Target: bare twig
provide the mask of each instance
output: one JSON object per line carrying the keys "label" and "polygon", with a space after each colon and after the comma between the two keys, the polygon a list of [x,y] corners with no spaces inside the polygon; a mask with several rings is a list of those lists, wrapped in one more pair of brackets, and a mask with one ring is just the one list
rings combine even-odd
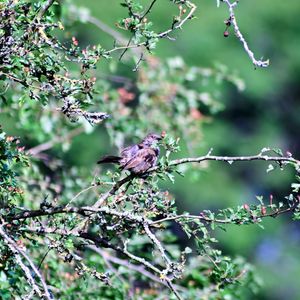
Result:
{"label": "bare twig", "polygon": [[[109,259],[110,257],[108,253],[102,250],[101,249],[94,246],[88,245],[86,248],[94,251],[101,256],[103,260],[111,272],[113,272],[116,277],[123,283],[127,282],[126,281],[126,280],[113,265],[111,259]],[[118,259],[117,257],[116,259]]]}
{"label": "bare twig", "polygon": [[102,31],[113,37],[116,40],[122,44],[126,44],[127,43],[126,39],[122,34],[115,30],[110,27],[100,20],[90,15],[86,17],[86,19],[87,21],[93,24],[97,27]]}
{"label": "bare twig", "polygon": [[166,256],[165,250],[158,239],[156,237],[151,231],[148,224],[145,222],[143,225],[144,228],[146,233],[154,245],[156,245],[156,246],[161,254],[162,257],[166,264],[167,268],[169,268],[170,267],[172,263],[167,255]]}
{"label": "bare twig", "polygon": [[70,207],[70,206],[79,196],[88,191],[91,189],[95,188],[98,186],[95,184],[93,184],[91,185],[77,193],[71,200],[67,203],[66,208],[69,207]]}
{"label": "bare twig", "polygon": [[242,44],[246,52],[250,58],[255,67],[268,67],[269,65],[269,60],[264,60],[266,61],[255,59],[254,53],[251,51],[246,40],[245,39],[240,30],[238,24],[236,20],[234,9],[237,5],[239,1],[238,0],[233,2],[232,4],[230,0],[222,0],[222,2],[226,3],[228,7],[230,15],[230,23],[232,23],[236,35],[239,40]]}
{"label": "bare twig", "polygon": [[160,278],[156,276],[152,273],[148,271],[147,270],[143,265],[137,265],[129,262],[128,260],[119,258],[114,255],[111,255],[107,252],[97,247],[93,246],[88,246],[86,247],[94,251],[103,257],[103,259],[106,259],[110,261],[115,264],[123,266],[127,268],[135,271],[152,280],[153,281],[164,285],[167,286],[166,282],[162,282]]}
{"label": "bare twig", "polygon": [[126,183],[130,181],[134,178],[134,175],[132,174],[130,175],[129,175],[115,183],[115,185],[107,192],[103,194],[93,206],[93,208],[98,208],[111,196],[115,195],[116,192]]}
{"label": "bare twig", "polygon": [[141,17],[141,21],[142,20],[144,19],[146,15],[148,15],[153,7],[157,0],[152,0],[152,2],[148,8],[145,12]]}
{"label": "bare twig", "polygon": [[164,275],[163,272],[153,265],[148,261],[143,258],[137,256],[131,253],[127,250],[127,246],[128,240],[124,242],[124,244],[123,253],[131,259],[143,265],[149,269],[160,275],[161,280],[165,281],[170,289],[174,294],[177,298],[177,299],[181,300],[182,299],[181,297],[173,285],[171,279]]}
{"label": "bare twig", "polygon": [[177,29],[182,29],[182,26],[190,19],[192,19],[194,13],[197,8],[197,6],[193,3],[189,1],[186,1],[185,3],[189,8],[190,6],[190,10],[187,14],[186,17],[182,19],[179,23],[173,26],[169,29],[165,31],[160,33],[157,37],[160,38],[164,37],[168,37],[169,33]]}
{"label": "bare twig", "polygon": [[171,281],[172,280],[166,279],[165,279],[167,284],[169,288],[174,294],[178,300],[183,300],[183,299],[180,295]]}
{"label": "bare twig", "polygon": [[[200,163],[204,161],[222,161],[231,164],[234,162],[239,161],[241,162],[258,160],[283,163],[284,162],[290,162],[300,166],[300,161],[292,157],[276,156],[272,156],[264,155],[260,153],[261,154],[250,156],[215,156],[208,154],[207,155],[193,158],[185,158],[174,160],[169,163],[169,166],[175,166],[187,163]],[[152,172],[158,169],[160,167],[156,166],[148,171],[148,172]]]}

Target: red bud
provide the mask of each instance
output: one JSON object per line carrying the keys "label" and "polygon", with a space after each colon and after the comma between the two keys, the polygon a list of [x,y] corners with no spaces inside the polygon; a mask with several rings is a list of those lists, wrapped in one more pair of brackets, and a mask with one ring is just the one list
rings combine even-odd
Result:
{"label": "red bud", "polygon": [[228,33],[230,32],[226,30],[225,32],[224,30],[224,34],[223,32],[224,37],[228,37],[230,33]]}

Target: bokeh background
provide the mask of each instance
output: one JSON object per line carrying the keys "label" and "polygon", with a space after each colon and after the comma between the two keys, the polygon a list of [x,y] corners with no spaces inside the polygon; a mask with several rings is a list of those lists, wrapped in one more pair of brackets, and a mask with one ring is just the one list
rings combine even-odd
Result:
{"label": "bokeh background", "polygon": [[[222,85],[220,101],[225,107],[213,119],[202,126],[203,139],[193,154],[203,155],[212,147],[217,155],[246,155],[257,154],[263,147],[276,147],[291,152],[296,158],[300,158],[300,141],[298,132],[300,128],[300,25],[299,20],[300,4],[298,0],[283,1],[273,0],[245,0],[240,2],[236,10],[236,14],[240,27],[256,56],[270,59],[270,67],[263,69],[255,69],[232,30],[228,38],[223,37],[225,26],[223,21],[228,17],[227,7],[221,3],[218,9],[215,1],[197,1],[196,19],[185,24],[182,31],[175,33],[176,41],[162,40],[154,52],[160,59],[181,56],[187,64],[202,67],[213,67],[220,64],[225,66],[244,80],[246,87],[241,93],[231,84]],[[263,283],[262,288],[254,299],[300,299],[300,257],[299,253],[300,241],[300,233],[299,222],[291,222],[290,216],[281,216],[274,219],[264,221],[264,230],[254,225],[245,227],[231,226],[227,228],[227,232],[217,231],[220,247],[224,253],[234,257],[241,255],[254,264]],[[238,205],[256,203],[255,196],[262,195],[267,198],[272,194],[275,201],[279,201],[289,194],[292,172],[279,170],[266,174],[267,164],[260,162],[227,164],[223,163],[210,163],[208,168],[188,174],[183,178],[177,177],[175,185],[169,183],[168,187],[176,197],[176,203],[180,210],[195,213],[207,209],[215,209]],[[75,138],[69,151],[67,151],[64,158],[69,164],[92,168],[99,156],[115,149],[108,150],[108,136],[101,126],[91,134],[83,134]],[[115,29],[115,22],[124,17],[124,10],[118,1],[73,0],[78,6],[90,9],[91,15]],[[106,47],[112,46],[112,38],[91,23],[82,24],[76,23],[72,27],[72,34],[80,41],[80,45],[92,45],[100,43]],[[158,28],[165,28],[169,26],[171,11],[169,1],[162,0],[157,3],[150,16]],[[132,78],[132,63],[123,60],[122,73]],[[14,130],[14,125],[12,121],[7,120],[4,127],[11,135]],[[109,63],[103,63],[99,68],[106,74],[110,73]],[[181,152],[179,156],[185,156],[189,153]],[[142,4],[151,2],[143,0]]]}

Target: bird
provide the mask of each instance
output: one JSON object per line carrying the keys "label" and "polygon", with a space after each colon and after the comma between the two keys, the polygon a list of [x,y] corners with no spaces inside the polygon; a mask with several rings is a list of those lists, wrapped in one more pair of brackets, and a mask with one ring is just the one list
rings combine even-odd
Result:
{"label": "bird", "polygon": [[114,156],[108,155],[103,157],[97,162],[98,164],[109,163],[114,163],[120,165],[121,170],[127,170],[136,175],[145,174],[148,170],[156,165],[157,161],[160,151],[158,143],[162,138],[162,136],[154,133],[149,133],[140,143],[131,145],[125,148],[120,152],[120,156]]}

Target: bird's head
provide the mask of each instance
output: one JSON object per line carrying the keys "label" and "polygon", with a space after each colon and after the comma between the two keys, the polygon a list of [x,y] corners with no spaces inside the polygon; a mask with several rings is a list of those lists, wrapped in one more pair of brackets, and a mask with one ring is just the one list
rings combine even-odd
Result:
{"label": "bird's head", "polygon": [[156,145],[162,138],[162,136],[154,133],[150,133],[143,139],[142,143],[143,145],[151,147],[149,146]]}

